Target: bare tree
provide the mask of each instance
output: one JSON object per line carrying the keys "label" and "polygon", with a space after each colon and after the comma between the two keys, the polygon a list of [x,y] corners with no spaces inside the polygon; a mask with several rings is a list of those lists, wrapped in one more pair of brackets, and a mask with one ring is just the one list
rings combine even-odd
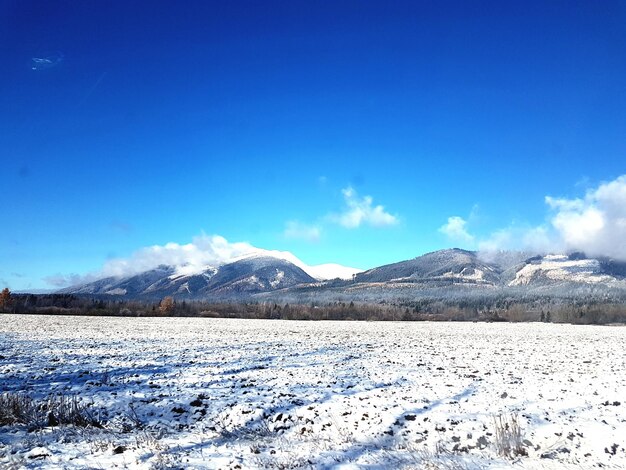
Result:
{"label": "bare tree", "polygon": [[8,310],[11,304],[11,294],[9,289],[8,288],[4,288],[0,293],[0,311],[4,311]]}
{"label": "bare tree", "polygon": [[159,310],[161,313],[166,315],[171,313],[174,309],[174,301],[173,297],[169,296],[165,296],[161,301],[159,306]]}

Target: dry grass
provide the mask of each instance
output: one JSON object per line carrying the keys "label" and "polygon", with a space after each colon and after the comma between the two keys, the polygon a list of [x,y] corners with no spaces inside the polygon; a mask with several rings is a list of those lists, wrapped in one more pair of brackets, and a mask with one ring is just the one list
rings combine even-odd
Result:
{"label": "dry grass", "polygon": [[383,452],[384,457],[380,464],[386,464],[391,468],[395,468],[405,470],[470,470],[479,466],[472,461],[471,457],[448,450],[443,442],[437,442],[434,447],[421,446],[404,440],[397,443],[396,447]]}
{"label": "dry grass", "polygon": [[0,394],[0,426],[22,424],[34,429],[39,429],[51,426],[71,425],[81,427],[91,427],[102,428],[101,423],[93,417],[86,405],[79,401],[76,396],[65,396],[61,395],[40,399],[36,399],[22,393],[7,392]]}
{"label": "dry grass", "polygon": [[528,455],[524,445],[523,431],[519,423],[519,419],[516,413],[511,415],[499,415],[494,417],[495,433],[495,447],[499,455],[508,458]]}

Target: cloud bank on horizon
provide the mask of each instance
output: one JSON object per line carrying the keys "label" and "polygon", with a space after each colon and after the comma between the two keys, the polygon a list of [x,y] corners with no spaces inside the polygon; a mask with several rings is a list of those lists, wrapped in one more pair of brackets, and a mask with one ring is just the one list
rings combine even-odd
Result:
{"label": "cloud bank on horizon", "polygon": [[614,180],[602,183],[598,187],[588,190],[584,197],[571,199],[546,196],[545,201],[548,211],[547,222],[541,225],[528,227],[520,227],[513,225],[494,232],[484,238],[477,237],[468,231],[468,221],[459,216],[449,217],[446,224],[438,229],[452,241],[461,243],[484,252],[515,249],[541,253],[571,251],[581,251],[590,256],[604,256],[626,261],[626,182],[626,175],[622,175]]}
{"label": "cloud bank on horizon", "polygon": [[[474,235],[469,228],[470,222],[459,216],[451,216],[438,230],[451,241],[485,253],[491,253],[502,250],[520,250],[538,253],[582,251],[591,256],[606,256],[626,261],[626,174],[587,191],[583,198],[570,198],[545,197],[548,213],[546,224],[535,226],[521,226],[513,224],[482,237]],[[68,275],[57,274],[43,279],[51,286],[60,287],[79,284],[110,276],[123,277],[140,273],[162,265],[177,266],[180,274],[200,272],[208,266],[216,266],[244,257],[254,255],[266,255],[288,260],[310,273],[318,273],[314,277],[323,278],[330,267],[334,273],[340,268],[349,274],[361,270],[334,265],[307,266],[290,252],[261,249],[247,242],[231,242],[219,235],[202,234],[193,238],[190,243],[182,244],[173,242],[141,248],[127,258],[118,258],[107,261],[99,271],[83,275],[74,274]],[[398,217],[387,212],[383,206],[374,204],[371,196],[360,197],[351,187],[342,190],[345,206],[343,212],[328,215],[322,220],[349,229],[355,229],[362,225],[382,227],[398,224]],[[313,241],[319,240],[322,230],[320,225],[310,225],[288,220],[284,234],[285,238],[298,238]]]}
{"label": "cloud bank on horizon", "polygon": [[100,271],[83,275],[76,274],[68,275],[57,274],[44,279],[48,284],[59,287],[84,283],[107,277],[122,277],[134,275],[155,268],[160,265],[180,266],[182,271],[192,272],[199,271],[204,267],[218,265],[233,259],[258,252],[259,249],[246,242],[230,242],[223,237],[216,235],[210,236],[203,234],[193,238],[191,243],[183,244],[172,242],[161,245],[154,245],[137,250],[128,258],[116,258],[107,261]]}
{"label": "cloud bank on horizon", "polygon": [[188,275],[200,273],[210,267],[214,267],[251,256],[269,256],[289,261],[317,279],[329,279],[337,277],[348,279],[354,274],[362,271],[361,269],[338,265],[332,263],[310,266],[303,262],[290,252],[258,248],[247,242],[230,242],[225,238],[219,235],[209,235],[203,234],[193,238],[191,243],[183,244],[172,242],[162,245],[155,245],[137,250],[128,258],[118,258],[107,261],[101,270],[83,275],[76,274],[66,275],[60,274],[49,276],[44,279],[48,284],[57,287],[64,287],[70,285],[78,285],[109,277],[127,277],[153,269],[161,265],[174,266],[178,275]]}
{"label": "cloud bank on horizon", "polygon": [[[176,266],[178,274],[189,274],[198,273],[210,266],[216,266],[252,255],[266,255],[288,260],[314,277],[320,279],[339,277],[349,279],[353,274],[361,271],[361,269],[330,263],[311,266],[307,265],[290,252],[261,249],[247,242],[230,242],[222,236],[202,234],[193,238],[191,243],[183,244],[173,242],[141,248],[127,258],[118,258],[107,261],[101,270],[83,275],[77,274],[57,274],[43,278],[46,283],[55,287],[83,284],[107,277],[127,277],[147,271],[161,265]],[[373,198],[368,195],[362,197],[349,185],[341,191],[344,205],[341,212],[328,214],[315,224],[308,224],[295,220],[286,221],[283,236],[288,239],[300,239],[316,243],[321,237],[324,225],[330,224],[349,229],[355,229],[365,225],[378,228],[398,224],[398,216],[388,213],[382,205],[374,205]]]}

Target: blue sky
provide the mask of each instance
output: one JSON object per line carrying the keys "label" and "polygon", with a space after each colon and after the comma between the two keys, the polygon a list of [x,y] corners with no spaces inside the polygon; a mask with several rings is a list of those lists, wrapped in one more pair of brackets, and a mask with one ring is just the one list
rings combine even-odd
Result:
{"label": "blue sky", "polygon": [[[0,233],[0,283],[15,289],[50,288],[50,276],[98,272],[108,260],[129,257],[144,246],[188,243],[203,233],[264,248],[291,251],[308,264],[333,262],[365,269],[453,245],[477,249],[506,232],[512,246],[537,229],[552,242],[574,248],[578,219],[566,218],[593,209],[609,217],[608,208],[620,204],[626,147],[626,4],[622,2],[183,2],[36,2],[0,1],[0,46],[3,58],[0,76],[0,139],[4,225]],[[604,187],[613,188],[618,199],[602,200]]]}

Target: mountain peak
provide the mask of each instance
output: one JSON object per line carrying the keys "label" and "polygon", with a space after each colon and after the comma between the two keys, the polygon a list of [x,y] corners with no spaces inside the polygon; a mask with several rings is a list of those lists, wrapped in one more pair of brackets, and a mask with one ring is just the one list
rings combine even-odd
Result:
{"label": "mountain peak", "polygon": [[[606,286],[626,289],[626,263],[602,258],[588,258],[582,253],[533,255],[520,252],[479,253],[458,248],[452,248],[430,252],[412,259],[377,267],[364,272],[332,263],[309,267],[289,252],[259,250],[218,266],[201,266],[185,265],[176,267],[161,265],[148,271],[123,278],[110,277],[80,286],[63,290],[63,292],[94,295],[117,295],[129,298],[142,297],[156,298],[168,295],[176,295],[194,298],[239,297],[306,287],[311,295],[324,295],[324,289],[337,289],[345,295],[352,293],[356,284],[364,288],[375,285],[384,290],[386,296],[409,292],[418,295],[426,289],[430,292],[445,295],[442,290],[454,286],[511,289],[552,288],[559,285]],[[337,278],[354,281],[350,283],[320,283],[320,280]]]}

